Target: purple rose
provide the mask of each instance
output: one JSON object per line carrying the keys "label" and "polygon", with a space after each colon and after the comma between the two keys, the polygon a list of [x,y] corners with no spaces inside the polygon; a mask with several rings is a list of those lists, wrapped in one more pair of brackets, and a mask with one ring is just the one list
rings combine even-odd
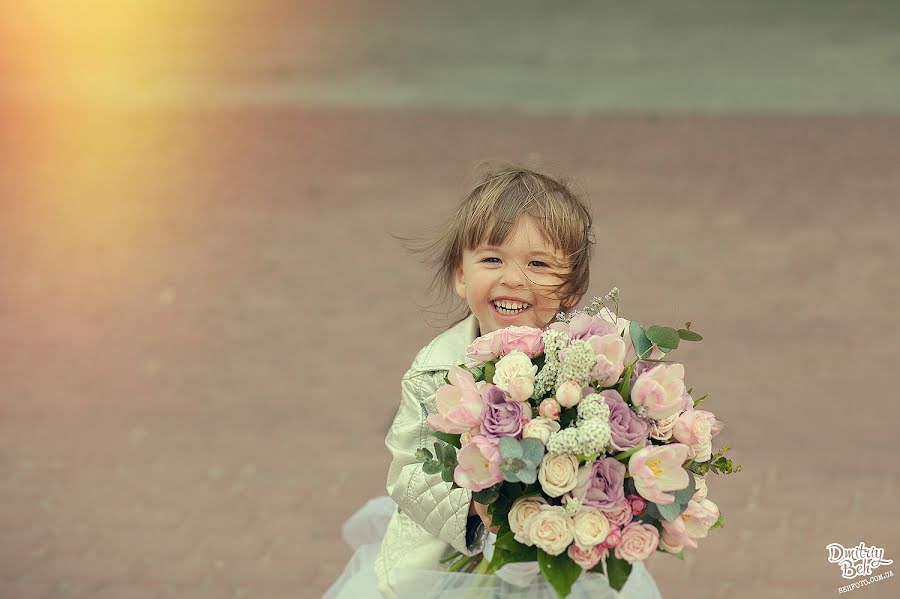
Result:
{"label": "purple rose", "polygon": [[613,446],[616,450],[621,451],[635,447],[645,445],[650,433],[650,426],[648,422],[637,415],[625,402],[621,395],[615,390],[610,389],[600,392],[610,410],[609,421]]}
{"label": "purple rose", "polygon": [[557,322],[550,325],[550,329],[566,332],[572,340],[586,340],[595,335],[601,336],[609,334],[617,334],[618,330],[616,325],[599,316],[590,316],[584,313],[579,313],[573,317],[569,323]]}
{"label": "purple rose", "polygon": [[[516,401],[510,398],[499,388],[493,385],[487,385],[483,388],[482,395],[485,401],[485,408],[482,414],[481,429],[482,434],[491,437],[513,436],[520,437],[524,423],[530,422],[530,404]],[[529,413],[523,412],[523,405],[528,407]]]}
{"label": "purple rose", "polygon": [[583,506],[592,507],[602,510],[613,510],[624,497],[624,479],[626,471],[626,466],[614,458],[608,457],[579,467],[577,484],[570,494],[582,501]]}

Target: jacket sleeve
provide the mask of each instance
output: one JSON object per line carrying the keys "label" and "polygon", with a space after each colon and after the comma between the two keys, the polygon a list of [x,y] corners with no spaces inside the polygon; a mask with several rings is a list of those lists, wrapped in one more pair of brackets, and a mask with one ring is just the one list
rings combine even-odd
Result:
{"label": "jacket sleeve", "polygon": [[426,420],[427,414],[426,405],[433,405],[435,392],[443,380],[439,373],[415,371],[410,369],[401,381],[401,403],[385,442],[392,455],[387,481],[387,490],[401,510],[430,534],[448,543],[463,554],[472,555],[481,552],[487,532],[478,516],[470,519],[468,514],[472,497],[470,490],[460,488],[452,489],[452,483],[444,482],[439,474],[429,475],[424,472],[422,463],[416,460],[415,453],[418,448],[431,446],[436,441]]}

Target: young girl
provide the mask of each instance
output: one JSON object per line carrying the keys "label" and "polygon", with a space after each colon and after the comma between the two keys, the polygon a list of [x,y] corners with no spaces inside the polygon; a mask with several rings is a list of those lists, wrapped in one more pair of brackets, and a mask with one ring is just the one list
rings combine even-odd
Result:
{"label": "young girl", "polygon": [[[465,198],[439,238],[421,249],[431,252],[437,271],[435,281],[464,300],[467,315],[423,347],[402,379],[402,401],[385,442],[392,455],[386,486],[392,500],[374,500],[345,525],[345,537],[364,537],[353,530],[379,510],[385,520],[390,515],[381,543],[368,546],[364,556],[359,552],[326,597],[377,597],[372,585],[386,598],[461,596],[461,592],[483,575],[448,573],[440,561],[450,547],[468,556],[483,552],[490,525],[486,506],[473,501],[471,492],[444,482],[439,475],[427,475],[415,455],[417,448],[431,446],[434,441],[425,417],[435,411],[435,394],[451,366],[465,362],[467,348],[476,337],[513,325],[544,328],[554,321],[556,313],[576,307],[588,289],[591,246],[591,217],[586,205],[563,184],[545,174],[510,165],[489,171]],[[527,596],[553,596],[548,585],[537,585]],[[515,588],[495,580],[493,591]],[[374,576],[367,562],[374,554]],[[637,566],[632,577],[647,573]],[[623,592],[634,586],[630,580]]]}

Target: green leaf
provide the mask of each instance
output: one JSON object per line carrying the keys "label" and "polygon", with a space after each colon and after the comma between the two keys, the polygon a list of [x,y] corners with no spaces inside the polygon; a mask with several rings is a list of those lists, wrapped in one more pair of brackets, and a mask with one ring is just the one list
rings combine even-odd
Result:
{"label": "green leaf", "polygon": [[526,462],[536,466],[541,463],[545,448],[543,443],[539,439],[533,438],[526,438],[521,441],[521,445],[523,450],[523,457]]}
{"label": "green leaf", "polygon": [[629,325],[629,332],[638,358],[646,357],[650,355],[650,349],[652,345],[641,325],[635,321],[631,321]]}
{"label": "green leaf", "polygon": [[635,453],[645,446],[637,446],[632,448],[631,448],[613,456],[617,460],[627,463],[631,455]]}
{"label": "green leaf", "polygon": [[698,399],[694,400],[693,406],[695,407],[701,403],[703,401],[709,396],[709,392]]}
{"label": "green leaf", "polygon": [[678,332],[674,329],[670,327],[664,327],[655,325],[646,330],[646,337],[660,348],[668,348],[675,349],[679,346],[680,338]]}
{"label": "green leaf", "polygon": [[437,439],[441,440],[457,448],[461,448],[461,434],[450,434],[437,431],[433,433]]}
{"label": "green leaf", "polygon": [[415,455],[417,460],[422,461],[432,460],[434,456],[432,454],[427,448],[418,448]]}
{"label": "green leaf", "polygon": [[720,511],[720,514],[717,520],[711,527],[712,528],[721,528],[725,526],[724,514]]}
{"label": "green leaf", "polygon": [[631,379],[633,375],[633,365],[629,365],[625,370],[623,379],[620,385],[618,390],[623,399],[628,402],[630,398]]}
{"label": "green leaf", "polygon": [[432,475],[440,473],[443,469],[442,465],[438,462],[434,460],[428,460],[423,465],[423,471],[427,474]]}
{"label": "green leaf", "polygon": [[700,341],[704,338],[696,332],[681,328],[677,330],[678,335],[682,340],[689,341]]}
{"label": "green leaf", "polygon": [[519,442],[514,437],[506,436],[500,438],[498,445],[501,457],[506,458],[522,458],[524,454],[523,449]]}
{"label": "green leaf", "polygon": [[561,430],[562,429],[568,428],[570,424],[576,420],[577,416],[577,408],[573,407],[571,408],[566,408],[561,410],[559,420]]}
{"label": "green leaf", "polygon": [[454,472],[455,468],[449,467],[444,467],[441,472],[442,477],[442,481],[450,483],[454,482]]}
{"label": "green leaf", "polygon": [[633,566],[626,561],[610,555],[606,560],[609,585],[617,591],[621,591],[627,581]]}
{"label": "green leaf", "polygon": [[484,380],[488,383],[493,383],[493,378],[495,371],[495,366],[494,362],[488,361],[483,366],[483,372]]}
{"label": "green leaf", "polygon": [[571,592],[571,588],[582,572],[582,568],[571,559],[565,551],[557,556],[552,556],[538,548],[537,553],[539,566],[542,574],[556,591],[559,597],[565,597]]}
{"label": "green leaf", "polygon": [[677,558],[681,560],[684,560],[684,556],[683,551],[681,552],[670,554]]}
{"label": "green leaf", "polygon": [[500,483],[491,487],[473,493],[472,497],[477,502],[485,505],[489,505],[497,501],[500,495]]}

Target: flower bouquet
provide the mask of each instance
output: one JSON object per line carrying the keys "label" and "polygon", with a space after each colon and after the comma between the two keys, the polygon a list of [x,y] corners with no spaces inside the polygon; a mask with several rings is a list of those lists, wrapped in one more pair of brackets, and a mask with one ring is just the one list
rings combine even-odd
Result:
{"label": "flower bouquet", "polygon": [[684,365],[666,359],[682,342],[703,339],[686,324],[684,328],[650,327],[618,319],[618,288],[601,298],[596,298],[585,310],[560,315],[546,330],[514,325],[477,338],[468,349],[466,363],[452,367],[435,397],[436,411],[427,417],[437,439],[433,453],[425,447],[416,451],[425,471],[472,492],[475,501],[489,505],[488,514],[498,530],[492,558],[452,554],[450,569],[493,573],[508,563],[537,562],[540,571],[561,598],[567,596],[578,577],[585,571],[605,574],[611,587],[621,591],[635,563],[661,550],[681,558],[684,548],[694,548],[710,529],[723,526],[722,513],[707,496],[706,475],[741,471],[725,454],[729,447],[712,452],[712,440],[725,426],[710,412],[696,408],[707,396],[694,399],[684,383]]}

